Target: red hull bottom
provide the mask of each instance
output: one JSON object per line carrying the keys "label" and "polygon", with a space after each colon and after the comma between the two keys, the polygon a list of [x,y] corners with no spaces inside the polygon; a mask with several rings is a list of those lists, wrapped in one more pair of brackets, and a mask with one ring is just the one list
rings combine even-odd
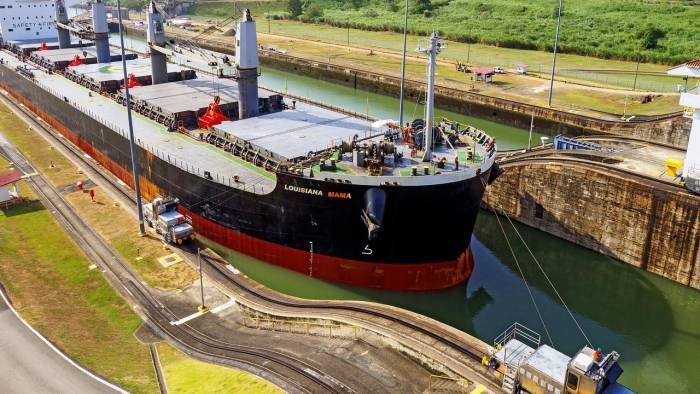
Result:
{"label": "red hull bottom", "polygon": [[[181,207],[182,212],[192,218],[193,226],[198,234],[228,248],[235,250],[259,260],[286,268],[301,273],[325,280],[359,286],[395,290],[422,291],[442,289],[454,286],[467,280],[473,271],[474,261],[469,246],[456,260],[415,264],[399,264],[371,263],[314,253],[312,266],[310,252],[284,246],[247,235],[215,223]],[[57,130],[73,143],[133,189],[133,176],[129,168],[122,167],[49,114],[1,82],[0,86],[9,91],[13,96]],[[147,179],[140,176],[139,182],[144,198],[153,199],[161,194],[159,188]]]}
{"label": "red hull bottom", "polygon": [[372,263],[313,253],[313,261],[310,252],[284,246],[247,235],[210,221],[188,210],[181,208],[182,213],[191,216],[193,226],[199,234],[219,244],[257,259],[307,275],[326,280],[360,286],[396,290],[422,291],[442,289],[454,286],[467,280],[473,271],[474,261],[469,247],[455,260],[440,262],[413,264],[398,264]]}

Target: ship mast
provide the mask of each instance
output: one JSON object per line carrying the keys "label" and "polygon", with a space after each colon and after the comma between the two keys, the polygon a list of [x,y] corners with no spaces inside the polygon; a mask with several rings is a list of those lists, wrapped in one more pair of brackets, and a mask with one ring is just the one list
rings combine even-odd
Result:
{"label": "ship mast", "polygon": [[432,158],[433,138],[433,123],[434,101],[435,75],[435,69],[437,54],[440,53],[445,46],[441,45],[439,41],[442,37],[439,36],[437,32],[433,32],[429,39],[427,48],[418,48],[417,51],[428,54],[428,65],[426,103],[426,107],[424,135],[424,151],[423,162],[430,162]]}

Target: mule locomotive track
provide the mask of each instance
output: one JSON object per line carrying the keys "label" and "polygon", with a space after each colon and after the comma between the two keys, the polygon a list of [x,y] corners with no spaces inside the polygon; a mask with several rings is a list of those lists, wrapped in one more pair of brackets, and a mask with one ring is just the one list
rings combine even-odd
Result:
{"label": "mule locomotive track", "polygon": [[[314,301],[290,299],[276,293],[272,294],[267,294],[255,288],[247,281],[240,278],[221,266],[221,262],[202,254],[202,267],[208,275],[216,275],[218,284],[230,289],[233,288],[251,295],[257,299],[284,308],[294,308],[306,310],[323,312],[325,318],[333,318],[333,312],[340,313],[347,312],[379,318],[389,323],[394,323],[399,325],[404,329],[424,335],[441,344],[456,351],[460,355],[475,363],[481,363],[484,354],[477,351],[471,346],[440,326],[426,322],[419,324],[409,320],[409,316],[401,316],[388,310],[380,305],[373,306],[353,304],[352,302]],[[20,113],[23,120],[31,125],[45,137],[57,142],[66,149],[72,160],[80,162],[89,172],[88,176],[100,178],[111,191],[117,193],[132,203],[135,210],[135,198],[130,191],[113,176],[95,162],[85,157],[82,151],[60,135],[48,125],[38,120],[35,114],[25,107],[16,103],[7,96],[1,96],[0,100]],[[193,261],[195,250],[179,249],[188,255],[189,260]],[[170,326],[169,319],[166,325]]]}
{"label": "mule locomotive track", "polygon": [[[44,206],[51,212],[84,252],[102,269],[112,286],[135,305],[134,309],[142,316],[147,323],[172,341],[182,350],[191,355],[221,364],[233,366],[248,365],[264,371],[278,383],[285,382],[285,388],[298,392],[327,392],[334,393],[353,392],[353,390],[302,361],[282,354],[264,349],[215,342],[192,331],[189,327],[169,324],[175,315],[151,296],[146,288],[121,258],[73,209],[50,183],[39,173],[26,178],[27,183],[37,195]],[[34,167],[17,151],[10,147],[1,147],[5,155],[10,159],[17,169],[26,174],[36,173]]]}

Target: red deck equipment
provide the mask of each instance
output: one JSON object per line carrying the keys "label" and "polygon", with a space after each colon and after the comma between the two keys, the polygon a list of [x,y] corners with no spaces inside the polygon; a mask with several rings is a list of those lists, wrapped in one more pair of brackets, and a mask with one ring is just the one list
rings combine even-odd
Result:
{"label": "red deck equipment", "polygon": [[46,43],[47,42],[42,42],[37,50],[38,51],[44,51],[49,50],[49,48]]}
{"label": "red deck equipment", "polygon": [[224,115],[221,111],[219,106],[220,100],[220,96],[215,96],[214,102],[210,104],[205,114],[198,118],[198,122],[199,126],[203,128],[210,128],[230,119]]}
{"label": "red deck equipment", "polygon": [[84,64],[79,55],[76,54],[74,57],[72,62],[70,63],[69,63],[68,67],[73,67],[77,66],[82,65]]}
{"label": "red deck equipment", "polygon": [[[128,76],[128,81],[127,79],[128,86],[131,90],[131,88],[143,86],[137,79],[135,75],[136,74],[130,73]],[[126,84],[122,83],[120,85],[120,89],[124,89]]]}

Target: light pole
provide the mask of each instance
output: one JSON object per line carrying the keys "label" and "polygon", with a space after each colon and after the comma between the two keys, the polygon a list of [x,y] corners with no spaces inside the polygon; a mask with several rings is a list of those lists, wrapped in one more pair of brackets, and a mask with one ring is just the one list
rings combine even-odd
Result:
{"label": "light pole", "polygon": [[125,93],[129,133],[130,154],[131,156],[132,171],[134,179],[134,186],[137,208],[139,224],[139,236],[145,236],[145,230],[140,188],[139,181],[139,170],[134,139],[133,123],[130,105],[130,98],[127,69],[125,55],[123,26],[120,0],[117,0],[118,16],[120,38],[121,50],[121,56],[123,71],[123,76]]}
{"label": "light pole", "polygon": [[208,311],[208,307],[206,306],[205,305],[204,299],[203,276],[202,266],[201,259],[201,255],[200,248],[197,248],[198,270],[199,270],[200,278],[200,285],[201,303],[199,307],[198,306],[198,311],[203,313]]}
{"label": "light pole", "polygon": [[555,41],[554,45],[552,67],[551,72],[550,87],[548,97],[548,106],[551,107],[552,103],[553,90],[554,78],[556,64],[556,60],[558,45],[559,34],[560,28],[561,15],[563,4],[563,0],[559,0],[559,6],[557,16],[557,23],[555,35]]}
{"label": "light pole", "polygon": [[[404,100],[404,90],[405,78],[406,58],[407,34],[408,10],[408,0],[405,0],[404,28],[403,33],[403,41],[402,64],[402,74],[400,84],[400,107],[399,124],[400,130],[403,130]],[[400,133],[401,137],[404,133]]]}
{"label": "light pole", "polygon": [[641,61],[641,57],[642,56],[638,55],[638,62],[637,62],[635,74],[633,87],[633,91],[636,91],[637,80],[638,80],[639,69]]}

